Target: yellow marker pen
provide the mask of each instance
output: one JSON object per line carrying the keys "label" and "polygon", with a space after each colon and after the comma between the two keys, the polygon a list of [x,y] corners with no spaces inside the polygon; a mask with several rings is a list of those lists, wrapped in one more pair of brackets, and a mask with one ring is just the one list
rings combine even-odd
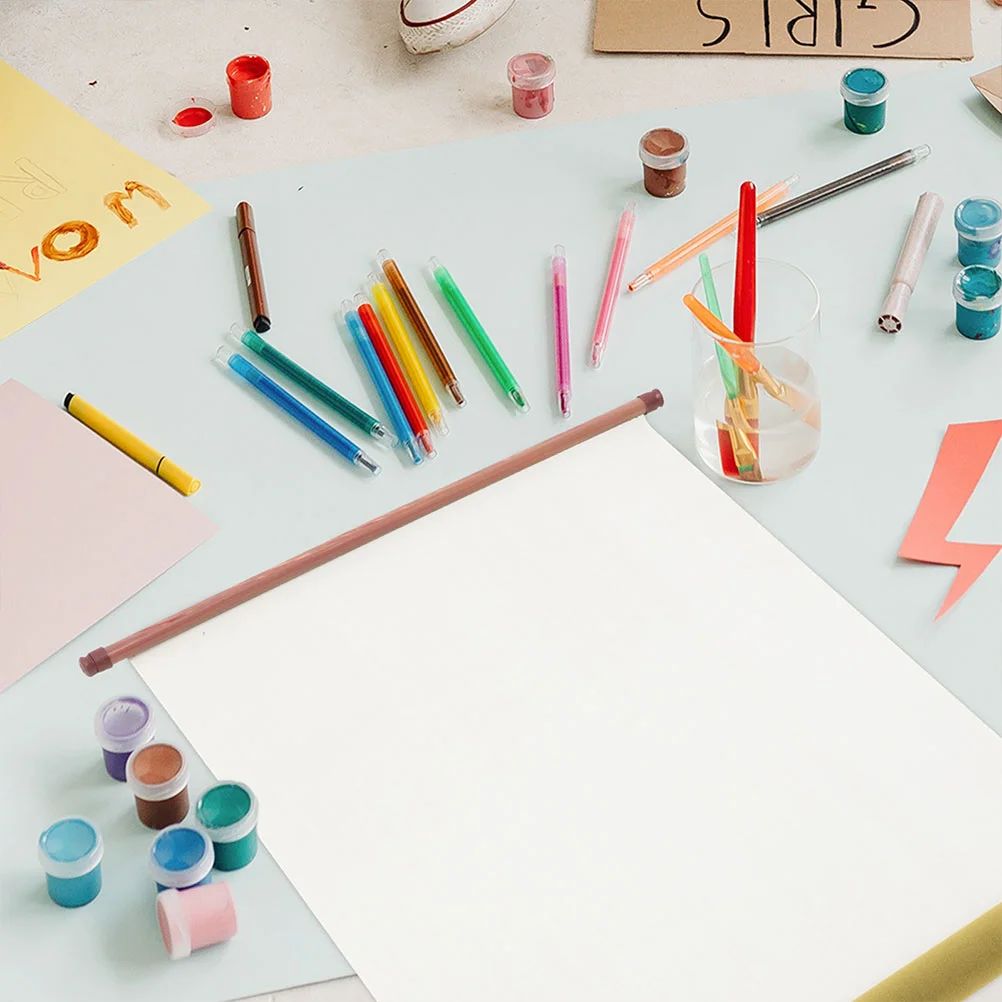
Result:
{"label": "yellow marker pen", "polygon": [[388,287],[371,272],[367,280],[368,290],[376,305],[390,339],[399,356],[403,368],[413,388],[418,401],[429,422],[439,435],[447,435],[449,431],[442,408],[391,296]]}
{"label": "yellow marker pen", "polygon": [[158,451],[131,433],[75,394],[69,392],[64,400],[64,407],[70,414],[91,430],[136,462],[145,467],[180,493],[190,496],[199,490],[201,483]]}

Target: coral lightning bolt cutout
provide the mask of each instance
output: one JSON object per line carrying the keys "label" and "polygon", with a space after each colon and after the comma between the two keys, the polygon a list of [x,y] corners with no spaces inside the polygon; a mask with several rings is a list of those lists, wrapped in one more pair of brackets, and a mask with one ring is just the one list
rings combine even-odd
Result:
{"label": "coral lightning bolt cutout", "polygon": [[1002,436],[1002,420],[949,425],[943,440],[933,470],[898,555],[904,559],[958,567],[957,575],[935,619],[940,617],[960,599],[1002,549],[1001,545],[951,542],[946,539],[977,486]]}

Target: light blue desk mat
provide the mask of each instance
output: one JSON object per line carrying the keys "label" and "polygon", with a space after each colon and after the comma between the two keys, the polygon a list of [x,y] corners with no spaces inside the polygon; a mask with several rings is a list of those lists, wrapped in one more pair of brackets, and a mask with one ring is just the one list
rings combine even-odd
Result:
{"label": "light blue desk mat", "polygon": [[[876,137],[852,136],[841,127],[839,90],[735,103],[534,131],[460,144],[296,168],[198,186],[218,210],[0,345],[0,378],[14,376],[56,403],[69,389],[89,399],[201,477],[204,487],[193,500],[222,526],[211,541],[0,698],[0,804],[0,1000],[92,998],[211,1002],[345,974],[349,969],[268,857],[232,879],[241,915],[241,935],[225,947],[171,966],[158,943],[143,855],[149,838],[132,820],[128,793],[105,783],[90,729],[94,708],[111,693],[145,691],[128,664],[88,681],[76,669],[77,657],[348,528],[564,429],[555,411],[548,269],[553,243],[567,245],[576,423],[657,385],[667,400],[651,423],[691,459],[690,322],[679,300],[696,279],[695,262],[649,289],[621,300],[604,368],[586,369],[587,351],[616,221],[626,199],[638,199],[638,223],[627,269],[630,276],[736,206],[738,183],[751,176],[763,187],[797,170],[802,190],[923,142],[935,148],[929,161],[761,231],[760,253],[796,263],[816,279],[823,297],[823,448],[814,465],[788,483],[760,488],[724,486],[731,495],[992,727],[1002,734],[1001,639],[995,626],[1002,562],[992,565],[961,603],[937,625],[932,622],[953,570],[899,563],[894,554],[917,504],[947,423],[1002,417],[997,378],[1002,340],[973,344],[954,334],[950,281],[957,268],[950,210],[971,193],[1002,194],[1002,121],[968,84],[969,67],[957,67],[893,83],[887,128]],[[269,339],[351,397],[378,413],[378,402],[337,317],[340,300],[356,291],[382,245],[396,256],[456,368],[470,403],[448,415],[453,430],[436,461],[414,470],[387,454],[382,477],[366,481],[208,361],[229,325],[248,316],[231,213],[241,198],[254,204],[274,327]],[[74,914],[48,907],[33,852],[36,832],[54,816],[80,809],[98,817],[108,835],[107,887],[96,905]],[[918,194],[937,190],[948,204],[903,333],[891,339],[873,325]],[[496,341],[534,407],[526,417],[514,414],[449,318],[422,269],[431,253],[447,264]],[[644,130],[661,124],[681,128],[693,142],[687,193],[663,202],[643,195],[635,144]],[[987,543],[1002,539],[1002,464],[994,462],[953,536]],[[431,584],[426,601],[447,634],[449,610],[436,608]],[[270,678],[247,678],[247,685],[281,685],[281,664]],[[380,595],[392,630],[395,588]],[[733,256],[731,240],[712,251],[716,262]],[[193,788],[208,778],[196,767]]]}

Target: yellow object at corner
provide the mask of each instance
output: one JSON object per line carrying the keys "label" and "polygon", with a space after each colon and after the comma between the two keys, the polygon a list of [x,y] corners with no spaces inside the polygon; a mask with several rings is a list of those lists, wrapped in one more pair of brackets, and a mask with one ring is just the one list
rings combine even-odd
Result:
{"label": "yellow object at corner", "polygon": [[1002,904],[999,904],[856,999],[855,1002],[962,1002],[1002,975]]}
{"label": "yellow object at corner", "polygon": [[190,496],[199,490],[201,483],[164,455],[115,422],[102,412],[75,394],[69,394],[63,403],[69,413],[87,427],[129,457],[153,473],[183,495]]}

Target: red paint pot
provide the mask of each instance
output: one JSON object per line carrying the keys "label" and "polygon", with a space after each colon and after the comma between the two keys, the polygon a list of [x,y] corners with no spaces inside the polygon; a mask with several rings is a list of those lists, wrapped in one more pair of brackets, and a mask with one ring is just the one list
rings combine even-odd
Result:
{"label": "red paint pot", "polygon": [[255,119],[267,115],[272,108],[270,63],[263,56],[247,54],[236,57],[227,64],[226,73],[233,113],[238,117],[246,119]]}

